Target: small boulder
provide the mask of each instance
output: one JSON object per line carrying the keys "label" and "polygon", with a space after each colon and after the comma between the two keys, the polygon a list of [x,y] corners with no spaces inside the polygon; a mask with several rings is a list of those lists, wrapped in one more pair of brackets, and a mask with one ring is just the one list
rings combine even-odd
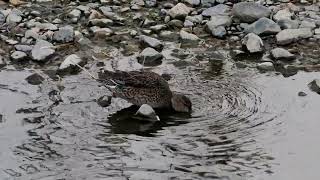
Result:
{"label": "small boulder", "polygon": [[200,40],[197,36],[191,33],[189,33],[183,30],[181,30],[180,33],[180,37],[181,41],[185,43],[196,42]]}
{"label": "small boulder", "polygon": [[80,65],[83,61],[79,56],[75,54],[70,54],[72,55],[67,56],[63,62],[61,64],[58,69],[60,73],[63,72],[73,72],[78,70],[79,68],[75,65]]}
{"label": "small boulder", "polygon": [[299,27],[300,22],[298,20],[282,19],[277,22],[281,29],[298,29]]}
{"label": "small boulder", "polygon": [[281,48],[275,48],[271,50],[271,54],[274,59],[279,60],[291,60],[295,59],[295,55],[291,53],[285,49]]}
{"label": "small boulder", "polygon": [[290,44],[292,42],[302,39],[309,38],[313,36],[313,33],[310,28],[304,28],[300,29],[287,29],[283,30],[276,35],[276,39],[278,44],[283,45]]}
{"label": "small boulder", "polygon": [[203,16],[207,17],[220,15],[222,16],[226,16],[230,15],[230,12],[231,10],[229,6],[222,4],[220,4],[215,6],[204,10],[201,14]]}
{"label": "small boulder", "polygon": [[142,45],[146,46],[151,47],[158,50],[162,50],[163,46],[163,43],[159,40],[155,38],[144,35],[140,35],[139,39],[142,44]]}
{"label": "small boulder", "polygon": [[176,5],[168,11],[168,14],[174,19],[183,19],[191,12],[191,8],[190,8],[184,4],[183,3],[179,3]]}
{"label": "small boulder", "polygon": [[137,58],[139,63],[148,66],[153,66],[160,65],[162,62],[163,55],[154,49],[149,47],[148,47],[141,52]]}
{"label": "small boulder", "polygon": [[246,49],[247,50],[251,53],[258,53],[263,52],[264,48],[264,45],[262,39],[257,35],[253,33],[250,33],[246,35],[242,41],[242,44]]}
{"label": "small boulder", "polygon": [[308,84],[308,86],[310,89],[311,90],[319,94],[320,94],[320,79],[314,79],[313,81]]}
{"label": "small boulder", "polygon": [[68,42],[72,42],[74,39],[74,30],[72,26],[66,26],[64,27],[60,27],[58,31],[54,32],[53,39],[54,40],[58,42],[66,43]]}
{"label": "small boulder", "polygon": [[25,52],[19,51],[14,51],[10,56],[13,61],[21,61],[26,60],[28,56],[27,55]]}
{"label": "small boulder", "polygon": [[47,41],[38,39],[36,42],[36,43],[31,52],[31,56],[33,60],[37,61],[41,61],[41,62],[45,61],[55,53],[55,50],[53,49],[53,45]]}
{"label": "small boulder", "polygon": [[40,75],[37,73],[35,73],[29,76],[25,79],[29,84],[34,85],[38,85],[42,83],[45,79]]}
{"label": "small boulder", "polygon": [[257,65],[257,69],[259,69],[261,71],[273,71],[274,70],[274,66],[272,62],[262,62],[264,63],[260,63]]}
{"label": "small boulder", "polygon": [[266,7],[261,5],[257,3],[251,2],[241,2],[234,5],[232,11],[234,16],[240,19],[241,22],[246,22],[250,23],[255,21],[263,17],[269,17],[271,12],[271,10]]}

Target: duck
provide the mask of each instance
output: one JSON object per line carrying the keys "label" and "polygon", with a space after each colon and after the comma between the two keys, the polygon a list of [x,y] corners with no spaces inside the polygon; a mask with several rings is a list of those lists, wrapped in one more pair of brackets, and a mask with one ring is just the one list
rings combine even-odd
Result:
{"label": "duck", "polygon": [[172,92],[166,78],[154,72],[150,71],[122,71],[118,70],[114,71],[103,70],[98,73],[98,79],[113,93],[113,97],[121,98],[137,106],[141,106],[146,104],[156,109],[168,109],[172,110],[176,112],[185,113],[192,113],[192,103],[188,97],[180,93]]}

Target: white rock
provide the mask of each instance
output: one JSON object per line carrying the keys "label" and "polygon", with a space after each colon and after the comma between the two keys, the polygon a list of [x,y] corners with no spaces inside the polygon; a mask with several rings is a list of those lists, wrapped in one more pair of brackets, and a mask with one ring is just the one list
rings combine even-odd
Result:
{"label": "white rock", "polygon": [[151,106],[147,104],[143,104],[136,113],[136,115],[139,115],[143,117],[147,117],[145,118],[140,119],[142,120],[153,121],[153,122],[156,121],[160,121],[160,119],[156,114],[154,110]]}

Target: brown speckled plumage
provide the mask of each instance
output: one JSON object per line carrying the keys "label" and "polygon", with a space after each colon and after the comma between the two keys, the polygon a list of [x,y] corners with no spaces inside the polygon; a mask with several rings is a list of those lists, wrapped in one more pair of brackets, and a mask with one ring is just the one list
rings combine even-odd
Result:
{"label": "brown speckled plumage", "polygon": [[[132,71],[128,72],[120,71],[113,72],[109,71],[106,71],[99,73],[99,79],[112,80],[114,84],[116,84],[115,88],[112,89],[114,96],[122,98],[136,105],[140,106],[143,104],[147,104],[154,108],[170,108],[177,109],[171,106],[176,103],[172,103],[172,99],[179,99],[178,105],[187,106],[185,111],[191,111],[191,104],[190,100],[186,97],[180,98],[182,95],[177,96],[173,93],[171,91],[169,85],[165,79],[161,76],[156,73],[147,71]],[[172,98],[174,97],[179,97],[177,98]]]}

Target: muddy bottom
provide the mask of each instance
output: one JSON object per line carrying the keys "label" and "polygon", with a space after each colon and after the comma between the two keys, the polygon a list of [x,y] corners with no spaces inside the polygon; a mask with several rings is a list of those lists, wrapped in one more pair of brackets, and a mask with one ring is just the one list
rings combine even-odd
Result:
{"label": "muddy bottom", "polygon": [[[100,107],[96,101],[101,96],[110,93],[106,89],[90,79],[83,73],[66,77],[60,82],[47,79],[40,86],[28,84],[24,79],[35,71],[0,70],[0,160],[0,179],[38,179],[45,180],[64,179],[68,180],[91,179],[150,179],[154,180],[173,179],[280,179],[289,179],[294,180],[318,178],[318,166],[320,146],[317,142],[320,133],[318,129],[320,125],[319,116],[320,96],[308,89],[307,84],[320,75],[320,73],[310,73],[300,72],[296,75],[286,78],[273,72],[261,74],[251,69],[236,69],[227,64],[222,64],[217,73],[216,66],[205,70],[189,66],[174,66],[167,64],[169,71],[174,73],[170,82],[172,89],[184,93],[190,97],[194,105],[191,117],[179,114],[159,112],[161,122],[151,123],[143,122],[130,118],[135,109],[122,99],[113,99],[109,107]],[[301,97],[297,95],[301,90],[308,95]]]}

